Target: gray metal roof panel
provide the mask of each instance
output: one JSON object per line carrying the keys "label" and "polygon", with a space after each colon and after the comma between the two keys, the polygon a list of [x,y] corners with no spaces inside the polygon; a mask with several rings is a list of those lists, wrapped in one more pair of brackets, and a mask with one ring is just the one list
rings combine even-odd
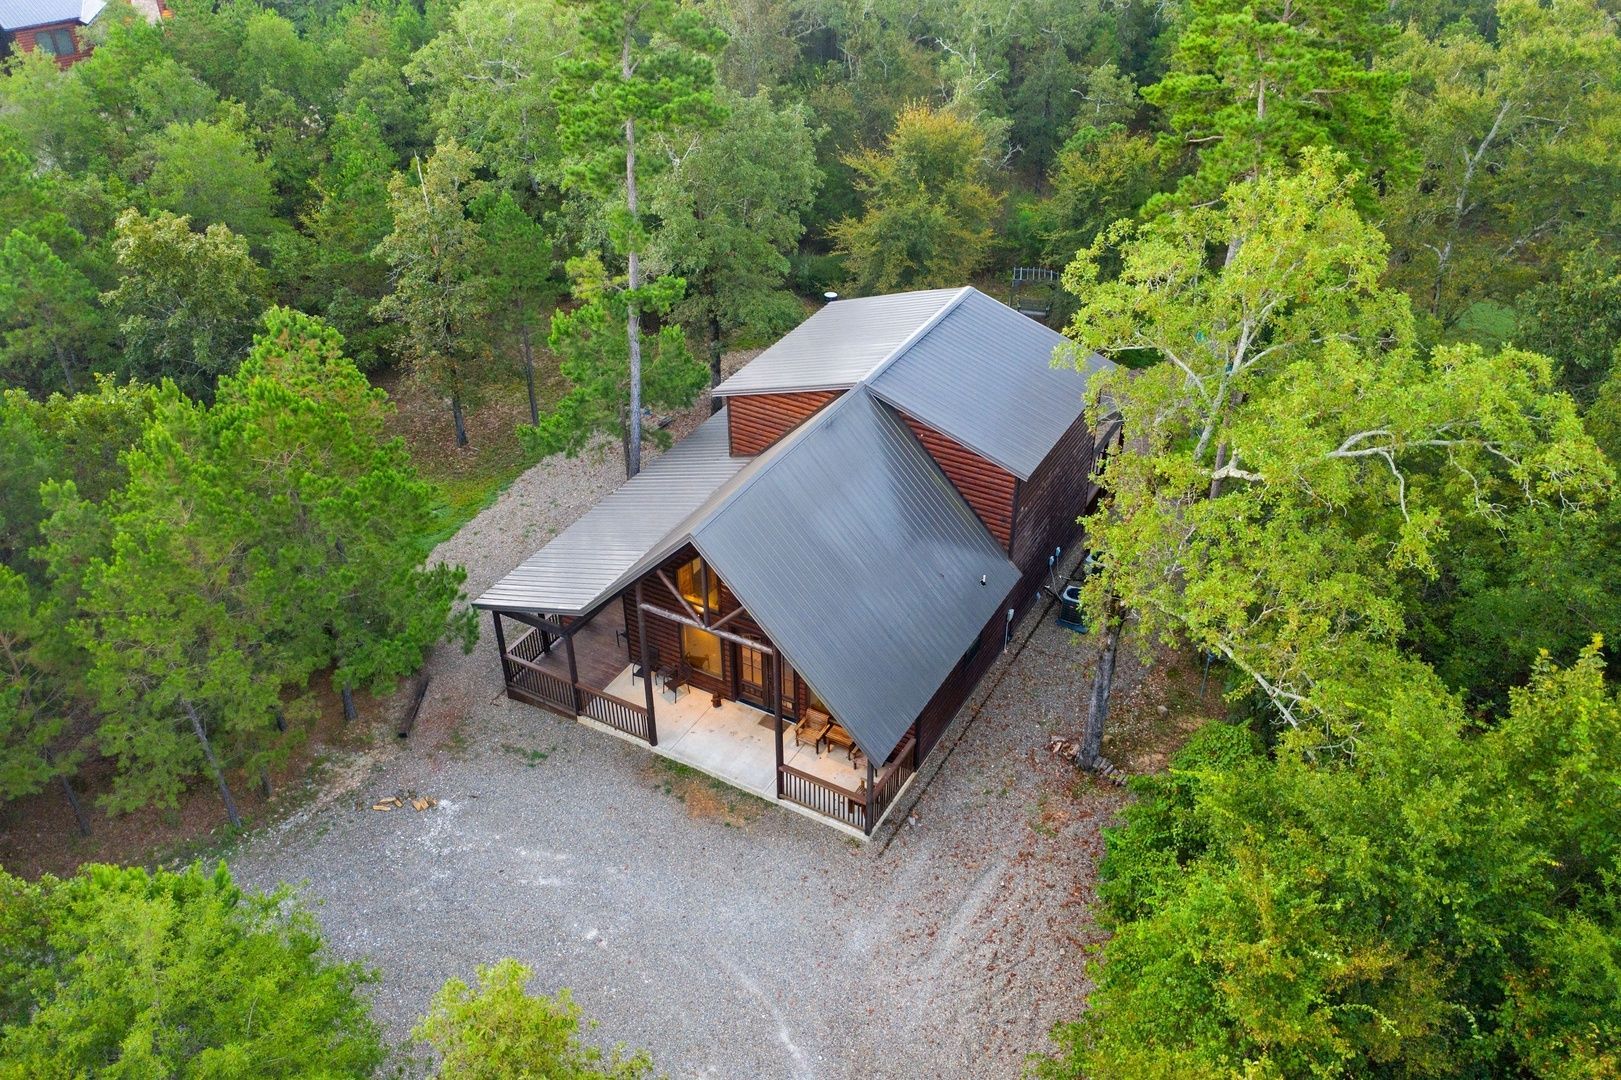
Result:
{"label": "gray metal roof panel", "polygon": [[728,483],[749,466],[753,459],[730,456],[726,412],[722,410],[601,501],[474,601],[474,607],[580,615],[589,610],[605,595],[618,589],[648,562],[657,560],[684,541],[690,518],[712,500],[725,495]]}
{"label": "gray metal roof panel", "polygon": [[93,20],[105,6],[104,0],[0,0],[0,28],[10,31],[54,23],[67,22],[78,22],[86,25]]}
{"label": "gray metal roof panel", "polygon": [[778,445],[783,448],[709,511],[693,530],[692,541],[771,639],[874,762],[885,760],[1017,581],[1019,573],[925,451],[891,412],[863,390],[844,395]]}
{"label": "gray metal roof panel", "polygon": [[715,389],[717,396],[848,388],[858,383],[964,291],[958,288],[903,293],[835,301],[824,306]]}
{"label": "gray metal roof panel", "polygon": [[1091,375],[1111,363],[1094,353],[1082,369],[1051,366],[1055,349],[1069,341],[1061,334],[974,290],[871,378],[869,386],[881,399],[1026,480],[1082,412]]}

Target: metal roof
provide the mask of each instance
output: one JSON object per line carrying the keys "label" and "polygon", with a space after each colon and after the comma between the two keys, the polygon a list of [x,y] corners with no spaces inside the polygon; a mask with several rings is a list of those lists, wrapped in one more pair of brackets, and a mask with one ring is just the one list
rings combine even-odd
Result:
{"label": "metal roof", "polygon": [[0,28],[9,31],[55,23],[70,22],[88,24],[105,8],[105,0],[0,0]]}
{"label": "metal roof", "polygon": [[1079,372],[1072,366],[1053,367],[1054,349],[1069,343],[1063,335],[976,290],[969,290],[962,300],[872,376],[868,384],[873,394],[1026,481],[1081,413],[1091,376],[1111,363],[1094,353]]}
{"label": "metal roof", "polygon": [[861,389],[834,402],[777,446],[783,448],[710,510],[692,531],[692,541],[778,648],[875,763],[885,760],[1018,580],[1018,571],[919,443],[891,411]]}
{"label": "metal roof", "polygon": [[602,596],[617,590],[671,550],[685,534],[682,526],[711,500],[724,495],[727,483],[747,468],[753,459],[730,456],[726,413],[723,409],[596,505],[474,601],[479,608],[580,615],[594,607]]}
{"label": "metal roof", "polygon": [[830,302],[713,390],[717,396],[849,388],[861,381],[964,294],[965,290],[953,289],[902,293]]}

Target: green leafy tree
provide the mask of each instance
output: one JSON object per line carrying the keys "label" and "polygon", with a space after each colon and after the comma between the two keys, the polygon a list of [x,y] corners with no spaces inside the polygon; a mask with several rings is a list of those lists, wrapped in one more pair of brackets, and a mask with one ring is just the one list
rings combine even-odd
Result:
{"label": "green leafy tree", "polygon": [[1591,0],[1562,0],[1546,5],[1519,0],[1499,0],[1500,25],[1495,42],[1462,25],[1431,41],[1409,29],[1384,67],[1408,81],[1393,113],[1405,138],[1415,146],[1422,170],[1391,186],[1382,203],[1393,247],[1392,278],[1442,330],[1454,328],[1482,299],[1511,304],[1516,294],[1539,279],[1552,277],[1561,253],[1581,248],[1597,234],[1612,235],[1613,218],[1597,211],[1621,198],[1621,167],[1611,149],[1621,134],[1621,46],[1611,14]]}
{"label": "green leafy tree", "polygon": [[553,997],[529,995],[524,988],[534,975],[530,968],[510,958],[479,969],[476,989],[453,977],[435,996],[429,1012],[413,1031],[414,1037],[431,1045],[442,1058],[439,1074],[444,1080],[638,1080],[654,1076],[651,1061],[645,1052],[630,1053],[620,1046],[606,1053],[580,1039],[581,1014],[566,988]]}
{"label": "green leafy tree", "polygon": [[1034,226],[1046,257],[1064,265],[1077,251],[1092,244],[1101,231],[1118,220],[1135,216],[1153,196],[1165,190],[1171,173],[1162,144],[1148,135],[1133,135],[1116,126],[1106,130],[1089,127],[1077,132],[1059,152],[1051,178],[1052,194],[1038,206]]}
{"label": "green leafy tree", "polygon": [[[1117,224],[1077,257],[1064,278],[1081,303],[1069,331],[1080,352],[1156,358],[1144,371],[1100,374],[1093,416],[1117,409],[1134,448],[1108,463],[1112,504],[1086,520],[1093,546],[1105,552],[1104,570],[1087,584],[1088,602],[1100,617],[1115,595],[1137,614],[1146,637],[1180,638],[1228,658],[1288,723],[1310,726],[1329,741],[1347,736],[1353,688],[1400,676],[1405,591],[1435,573],[1442,539],[1461,521],[1499,522],[1505,506],[1549,506],[1577,515],[1601,496],[1614,473],[1584,431],[1572,401],[1554,388],[1548,359],[1510,349],[1492,356],[1473,346],[1454,346],[1424,357],[1414,346],[1407,298],[1380,284],[1387,254],[1382,236],[1359,215],[1340,161],[1313,151],[1299,173],[1232,185],[1218,206],[1172,212],[1141,226]],[[1105,257],[1121,267],[1113,281],[1099,276]],[[1219,267],[1210,252],[1231,253]]]}
{"label": "green leafy tree", "polygon": [[[616,437],[630,462],[630,437],[637,428],[627,410],[633,376],[626,336],[618,331],[630,306],[626,291],[610,287],[600,262],[593,257],[570,262],[575,296],[585,301],[571,311],[558,311],[552,318],[549,346],[560,359],[560,371],[571,387],[541,418],[539,425],[519,428],[519,437],[530,454],[543,456],[561,452],[573,456],[584,450],[600,433]],[[687,407],[710,380],[707,368],[693,357],[681,328],[673,323],[663,326],[641,367],[642,402],[649,410]],[[640,288],[641,311],[653,314],[667,314],[685,289],[681,278],[662,277]],[[668,445],[668,434],[658,429],[652,436]]]}
{"label": "green leafy tree", "polygon": [[60,783],[76,815],[82,835],[90,830],[71,780],[84,754],[76,747],[63,749],[60,744],[68,730],[67,709],[72,703],[49,673],[51,626],[43,620],[27,580],[7,566],[0,563],[0,802],[36,793],[54,780]]}
{"label": "green leafy tree", "polygon": [[562,286],[554,274],[555,257],[551,238],[509,192],[503,192],[484,214],[480,227],[488,254],[487,282],[492,316],[498,336],[516,347],[527,390],[531,425],[539,425],[540,414],[535,382],[534,338],[542,332],[546,311],[554,305]]}
{"label": "green leafy tree", "polygon": [[71,394],[88,368],[105,354],[106,327],[97,289],[79,269],[65,260],[35,235],[14,228],[0,245],[0,376],[39,395],[62,386]]}
{"label": "green leafy tree", "polygon": [[1326,754],[1306,732],[1285,736],[1270,758],[1257,753],[1248,732],[1217,726],[1196,737],[1167,773],[1134,781],[1139,797],[1108,836],[1102,888],[1114,926],[1083,1018],[1054,1032],[1062,1051],[1036,1069],[1041,1077],[1384,1075],[1602,1076],[1614,1071],[1621,1028],[1621,927],[1615,895],[1618,848],[1613,822],[1621,712],[1594,646],[1569,670],[1544,663],[1495,727],[1483,734],[1422,668],[1361,697],[1366,726],[1353,754]]}
{"label": "green leafy tree", "polygon": [[415,377],[450,401],[458,448],[467,444],[463,405],[467,394],[476,388],[477,367],[486,355],[481,333],[488,315],[485,242],[468,208],[484,192],[484,183],[473,176],[477,161],[472,153],[452,140],[436,148],[426,163],[415,162],[414,177],[396,174],[389,186],[394,230],[380,242],[375,252],[394,269],[394,290],[379,301],[374,310],[381,317],[397,320],[405,329],[403,349]]}
{"label": "green leafy tree", "polygon": [[866,150],[846,156],[864,209],[860,216],[843,218],[830,229],[837,250],[845,256],[850,289],[863,294],[962,285],[989,260],[999,196],[990,186],[992,155],[985,129],[953,110],[915,104],[902,111],[882,150]]}
{"label": "green leafy tree", "polygon": [[263,895],[235,886],[223,862],[211,873],[196,865],[179,873],[89,864],[67,881],[48,877],[32,883],[0,874],[0,924],[9,930],[0,949],[0,970],[11,976],[0,1016],[0,1071],[19,1076],[94,1075],[273,1078],[309,1076],[367,1077],[382,1063],[386,1050],[361,989],[376,976],[357,965],[337,962],[327,952],[314,919],[285,886]]}
{"label": "green leafy tree", "polygon": [[[130,477],[105,508],[107,554],[91,558],[85,573],[80,640],[91,664],[86,680],[102,715],[95,736],[101,752],[119,763],[113,784],[100,801],[114,813],[152,804],[173,806],[191,778],[206,774],[217,786],[233,827],[242,823],[226,774],[234,766],[258,775],[285,758],[291,740],[274,725],[284,673],[278,661],[285,659],[263,588],[255,588],[243,553],[257,540],[257,509],[241,500],[211,445],[206,408],[182,396],[170,386],[140,444],[125,455]],[[73,514],[76,493],[69,484],[48,532],[59,545],[71,540],[57,519]]]}
{"label": "green leafy tree", "polygon": [[128,209],[118,217],[113,245],[119,276],[116,287],[101,296],[123,335],[124,363],[130,374],[149,379],[168,377],[190,393],[211,394],[214,378],[239,364],[251,341],[251,327],[264,307],[264,275],[249,254],[247,242],[219,223],[198,234],[190,229],[188,219],[164,212],[149,217]]}
{"label": "green leafy tree", "polygon": [[565,3],[542,2],[511,5],[499,0],[468,0],[449,14],[447,26],[410,59],[406,72],[413,83],[426,89],[431,124],[440,142],[455,141],[473,151],[507,187],[537,191],[558,188],[561,157],[558,105],[552,99],[558,60],[576,39],[573,12]]}
{"label": "green leafy tree", "polygon": [[289,682],[330,663],[348,715],[354,716],[353,688],[383,692],[420,667],[429,648],[440,639],[454,639],[470,650],[477,633],[474,612],[459,605],[466,571],[443,563],[425,566],[426,539],[436,527],[434,489],[418,477],[400,440],[385,433],[392,407],[344,354],[342,336],[313,317],[273,307],[251,355],[236,375],[224,380],[210,420],[223,456],[221,469],[233,471],[239,500],[261,507],[255,549],[244,557],[262,586],[283,649],[277,670]]}
{"label": "green leafy tree", "polygon": [[[645,281],[640,259],[648,246],[641,205],[638,142],[677,130],[714,126],[723,115],[714,95],[714,58],[724,46],[724,36],[696,10],[671,0],[576,0],[570,7],[578,19],[579,47],[558,63],[553,98],[558,110],[558,135],[569,185],[592,196],[625,201],[608,215],[614,248],[626,258],[625,288],[615,306],[623,308],[627,341],[626,407],[607,402],[597,412],[616,412],[624,416],[627,477],[640,471],[644,398],[641,319],[651,303],[669,304],[666,294],[676,282]],[[606,348],[606,337],[596,333],[576,335],[575,342]],[[618,383],[594,378],[588,386],[601,389]],[[598,362],[599,369],[614,366],[605,354]]]}
{"label": "green leafy tree", "polygon": [[1396,32],[1384,19],[1386,5],[1376,0],[1353,0],[1301,8],[1287,2],[1251,3],[1246,0],[1190,0],[1164,78],[1142,91],[1144,98],[1164,112],[1168,148],[1197,155],[1197,163],[1177,188],[1183,201],[1197,205],[1220,197],[1231,182],[1257,176],[1262,169],[1296,165],[1304,148],[1324,145],[1345,154],[1353,169],[1374,183],[1400,164],[1403,146],[1391,104],[1402,80],[1395,72],[1374,69],[1372,59]]}
{"label": "green leafy tree", "polygon": [[170,124],[151,140],[152,168],[143,185],[145,197],[155,208],[186,217],[199,229],[219,223],[254,244],[262,245],[279,224],[275,219],[271,174],[238,123],[228,120],[219,122],[197,121]]}
{"label": "green leafy tree", "polygon": [[728,92],[719,97],[729,116],[726,126],[699,135],[697,144],[672,155],[670,169],[656,181],[650,202],[662,225],[653,240],[653,258],[686,280],[690,295],[675,308],[678,318],[707,332],[711,385],[719,385],[724,341],[738,332],[769,339],[791,329],[803,316],[803,305],[785,287],[789,253],[796,250],[805,228],[803,222],[822,180],[815,162],[815,138],[802,107],[776,107],[764,93],[748,99]]}
{"label": "green leafy tree", "polygon": [[1515,304],[1522,318],[1522,345],[1560,359],[1565,383],[1586,397],[1621,364],[1621,254],[1613,253],[1595,242],[1567,255],[1561,263],[1557,277],[1539,283],[1517,296]]}
{"label": "green leafy tree", "polygon": [[329,130],[330,157],[313,184],[319,200],[302,217],[303,234],[285,233],[275,243],[274,270],[295,307],[319,316],[342,333],[355,363],[366,371],[380,366],[398,351],[398,325],[379,322],[372,312],[389,288],[390,266],[376,254],[377,245],[392,232],[393,222],[389,199],[389,180],[393,173],[393,155],[384,140],[378,119],[363,101],[353,112],[336,116]]}

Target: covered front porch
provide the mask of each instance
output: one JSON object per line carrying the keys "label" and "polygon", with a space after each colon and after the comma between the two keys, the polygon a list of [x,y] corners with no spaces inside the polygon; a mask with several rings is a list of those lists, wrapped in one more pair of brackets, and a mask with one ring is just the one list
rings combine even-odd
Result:
{"label": "covered front porch", "polygon": [[793,720],[664,676],[653,664],[651,687],[643,678],[641,665],[626,663],[625,619],[621,605],[610,603],[586,619],[567,620],[541,615],[492,612],[509,696],[648,745],[654,752],[734,786],[859,835],[869,835],[918,769],[915,732],[906,735],[884,763],[875,766],[854,745],[838,723],[797,725]]}

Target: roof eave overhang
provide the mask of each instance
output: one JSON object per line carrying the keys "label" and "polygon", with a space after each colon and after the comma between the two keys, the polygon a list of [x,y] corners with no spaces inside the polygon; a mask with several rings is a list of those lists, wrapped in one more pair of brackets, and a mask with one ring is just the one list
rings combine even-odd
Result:
{"label": "roof eave overhang", "polygon": [[833,383],[802,384],[775,386],[728,388],[725,383],[711,391],[711,397],[723,398],[745,396],[842,391],[848,391],[859,383],[852,381]]}

